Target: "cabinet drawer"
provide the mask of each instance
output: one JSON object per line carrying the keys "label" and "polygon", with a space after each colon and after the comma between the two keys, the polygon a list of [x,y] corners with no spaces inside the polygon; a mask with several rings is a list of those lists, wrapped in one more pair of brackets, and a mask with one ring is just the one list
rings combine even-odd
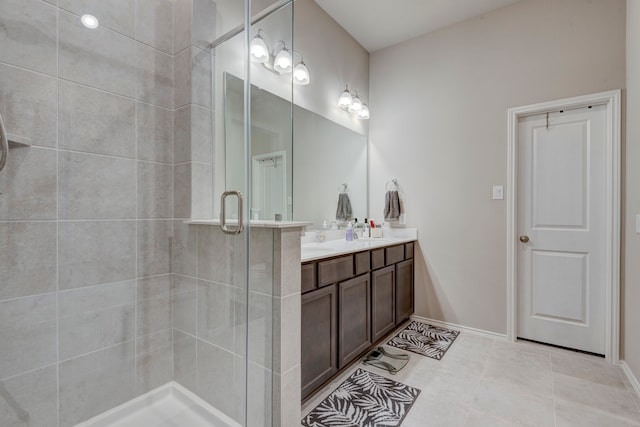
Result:
{"label": "cabinet drawer", "polygon": [[355,275],[358,276],[365,273],[369,272],[371,268],[370,257],[370,251],[362,252],[354,254],[355,266]]}
{"label": "cabinet drawer", "polygon": [[349,255],[325,261],[321,261],[317,263],[318,275],[318,287],[326,286],[326,285],[339,282],[353,277],[354,273],[353,256]]}
{"label": "cabinet drawer", "polygon": [[375,270],[381,268],[385,266],[385,250],[386,249],[382,248],[380,249],[372,250],[371,253],[371,266],[372,270]]}
{"label": "cabinet drawer", "polygon": [[399,245],[386,248],[386,265],[388,266],[400,262],[404,260],[404,245]]}
{"label": "cabinet drawer", "polygon": [[301,267],[301,292],[304,293],[313,290],[317,288],[316,277],[316,263],[310,263],[308,264],[303,264]]}
{"label": "cabinet drawer", "polygon": [[414,258],[414,242],[410,242],[410,243],[405,244],[405,259],[410,259]]}

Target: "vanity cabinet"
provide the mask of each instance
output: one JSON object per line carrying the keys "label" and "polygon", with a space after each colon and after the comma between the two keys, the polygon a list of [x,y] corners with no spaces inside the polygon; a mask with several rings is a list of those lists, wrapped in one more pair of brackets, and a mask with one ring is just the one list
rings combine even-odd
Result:
{"label": "vanity cabinet", "polygon": [[301,326],[302,340],[302,396],[303,402],[315,391],[384,338],[412,314],[414,307],[414,281],[413,242],[395,245],[302,263],[302,322]]}
{"label": "vanity cabinet", "polygon": [[412,258],[408,260],[397,263],[395,267],[395,277],[396,281],[395,286],[395,323],[398,324],[407,320],[414,311],[414,263]]}
{"label": "vanity cabinet", "polygon": [[337,294],[336,285],[332,285],[302,295],[301,301],[302,305],[301,319],[302,335],[301,339],[302,385],[302,393],[303,399],[330,378],[338,371],[337,312]]}
{"label": "vanity cabinet", "polygon": [[395,312],[396,308],[395,299],[395,266],[390,266],[371,272],[372,294],[372,320],[371,318],[373,339],[374,342],[382,338],[394,328],[396,324],[396,319]]}
{"label": "vanity cabinet", "polygon": [[370,309],[371,304],[370,275],[365,274],[338,284],[339,293],[338,300],[338,369],[342,369],[363,352],[371,346],[371,340]]}

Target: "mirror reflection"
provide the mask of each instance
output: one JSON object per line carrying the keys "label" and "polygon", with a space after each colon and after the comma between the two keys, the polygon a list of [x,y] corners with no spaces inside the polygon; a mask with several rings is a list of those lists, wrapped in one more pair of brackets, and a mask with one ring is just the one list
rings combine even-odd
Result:
{"label": "mirror reflection", "polygon": [[[311,228],[319,228],[325,220],[330,227],[332,223],[341,223],[346,211],[345,197],[351,206],[351,218],[363,219],[367,209],[367,141],[366,136],[353,131],[310,111],[291,103],[265,90],[252,86],[251,94],[252,138],[251,148],[253,189],[250,214],[252,219],[273,220],[276,214],[280,214],[283,220],[313,221]],[[241,166],[243,159],[243,80],[225,72],[225,108],[226,188],[242,188],[244,178]],[[294,117],[294,129],[290,125],[292,113]]]}

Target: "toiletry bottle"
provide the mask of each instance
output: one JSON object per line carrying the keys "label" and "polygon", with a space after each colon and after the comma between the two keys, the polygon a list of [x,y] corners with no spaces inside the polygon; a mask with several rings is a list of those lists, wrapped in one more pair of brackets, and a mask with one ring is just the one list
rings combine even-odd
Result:
{"label": "toiletry bottle", "polygon": [[359,219],[355,218],[353,224],[353,239],[355,240],[361,237],[362,237],[362,224],[357,220]]}
{"label": "toiletry bottle", "polygon": [[316,234],[316,242],[320,242],[321,243],[326,241],[326,231],[328,227],[327,222],[328,221],[324,220],[321,227],[321,230],[317,231]]}
{"label": "toiletry bottle", "polygon": [[352,241],[353,239],[353,228],[351,222],[349,221],[347,226],[346,233],[346,240],[348,241]]}
{"label": "toiletry bottle", "polygon": [[370,227],[367,218],[364,219],[363,238],[370,238]]}

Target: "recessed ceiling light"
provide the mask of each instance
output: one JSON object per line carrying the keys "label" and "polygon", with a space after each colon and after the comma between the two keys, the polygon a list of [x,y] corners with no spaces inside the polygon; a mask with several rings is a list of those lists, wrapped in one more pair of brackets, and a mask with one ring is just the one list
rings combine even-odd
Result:
{"label": "recessed ceiling light", "polygon": [[84,26],[89,29],[95,29],[99,26],[99,22],[97,18],[93,15],[89,14],[85,14],[81,16],[81,21]]}

